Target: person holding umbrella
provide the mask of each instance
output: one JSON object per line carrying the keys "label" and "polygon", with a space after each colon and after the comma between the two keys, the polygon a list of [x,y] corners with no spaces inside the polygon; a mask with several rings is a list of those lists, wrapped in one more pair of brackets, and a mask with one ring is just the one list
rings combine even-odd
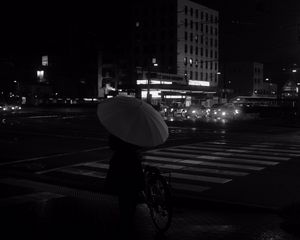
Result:
{"label": "person holding umbrella", "polygon": [[165,142],[169,135],[167,126],[160,114],[149,104],[139,99],[121,96],[117,96],[103,101],[98,105],[97,114],[101,123],[109,133],[109,145],[113,153],[106,178],[106,182],[105,186],[107,191],[118,196],[120,215],[120,226],[123,234],[130,234],[132,230],[135,212],[139,194],[145,187],[142,165],[140,156],[143,149],[157,146]]}

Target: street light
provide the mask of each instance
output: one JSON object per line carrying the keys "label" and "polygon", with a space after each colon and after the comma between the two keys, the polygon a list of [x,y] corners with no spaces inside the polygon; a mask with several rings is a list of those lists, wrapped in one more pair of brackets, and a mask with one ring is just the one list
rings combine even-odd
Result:
{"label": "street light", "polygon": [[147,101],[150,105],[152,101],[151,100],[150,88],[151,80],[151,70],[152,64],[154,67],[158,67],[158,62],[157,64],[156,58],[152,58],[152,61],[151,65],[148,66],[148,72],[147,87]]}

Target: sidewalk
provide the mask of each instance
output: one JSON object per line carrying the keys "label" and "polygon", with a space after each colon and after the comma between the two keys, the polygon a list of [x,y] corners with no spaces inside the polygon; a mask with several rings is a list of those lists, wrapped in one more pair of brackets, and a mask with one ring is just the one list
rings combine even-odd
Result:
{"label": "sidewalk", "polygon": [[[118,234],[118,211],[117,202],[111,199],[102,201],[68,197],[59,197],[44,201],[38,201],[19,204],[12,204],[8,206],[0,206],[2,227],[2,239],[29,239],[33,240],[38,239],[48,240],[53,239],[122,239]],[[299,238],[290,234],[281,229],[281,220],[277,214],[265,213],[260,211],[219,207],[206,205],[199,202],[198,208],[189,208],[185,206],[175,206],[173,219],[171,227],[164,236],[158,236],[153,225],[145,205],[139,205],[137,209],[135,228],[135,239],[141,239],[146,240],[151,239],[194,240],[243,239],[241,240],[260,239],[295,240]]]}

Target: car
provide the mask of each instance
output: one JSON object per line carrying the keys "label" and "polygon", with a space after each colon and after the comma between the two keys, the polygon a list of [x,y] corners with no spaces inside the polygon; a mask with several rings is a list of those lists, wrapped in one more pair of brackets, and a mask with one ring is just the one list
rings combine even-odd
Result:
{"label": "car", "polygon": [[188,107],[186,111],[186,118],[191,120],[195,120],[205,118],[207,114],[207,113],[206,109],[207,110],[204,106],[200,105],[192,105]]}
{"label": "car", "polygon": [[214,119],[235,119],[241,115],[241,109],[237,106],[233,104],[226,103],[224,104],[215,104],[210,108],[208,116]]}
{"label": "car", "polygon": [[4,103],[6,104],[2,103],[4,104],[0,104],[0,111],[5,112],[14,112],[20,110],[21,110],[21,106],[16,104],[8,104]]}

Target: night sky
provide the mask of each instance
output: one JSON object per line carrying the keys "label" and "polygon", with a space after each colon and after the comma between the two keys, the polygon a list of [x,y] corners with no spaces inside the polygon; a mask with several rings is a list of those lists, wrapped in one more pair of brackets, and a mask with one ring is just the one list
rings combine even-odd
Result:
{"label": "night sky", "polygon": [[[127,5],[128,1],[123,1],[111,0],[107,2],[102,1],[87,3],[78,3],[75,1],[69,4],[65,4],[54,2],[29,4],[15,3],[8,4],[2,9],[5,14],[1,14],[1,41],[0,58],[15,56],[22,57],[33,56],[37,53],[56,52],[67,51],[65,47],[71,44],[79,48],[84,47],[92,42],[108,44],[116,44],[123,39],[120,37],[125,34],[123,25],[130,14]],[[284,19],[286,16],[293,14],[298,11],[300,5],[299,1],[293,0],[280,1],[278,0],[218,0],[195,0],[195,1],[219,10],[221,19],[220,26],[220,46],[223,47],[223,58],[261,58],[262,53],[265,54],[267,44],[261,46],[260,42],[267,40],[261,36],[269,29],[269,23],[275,23],[278,18]],[[241,56],[240,48],[245,50],[244,54]],[[259,45],[261,49],[257,48]]]}

